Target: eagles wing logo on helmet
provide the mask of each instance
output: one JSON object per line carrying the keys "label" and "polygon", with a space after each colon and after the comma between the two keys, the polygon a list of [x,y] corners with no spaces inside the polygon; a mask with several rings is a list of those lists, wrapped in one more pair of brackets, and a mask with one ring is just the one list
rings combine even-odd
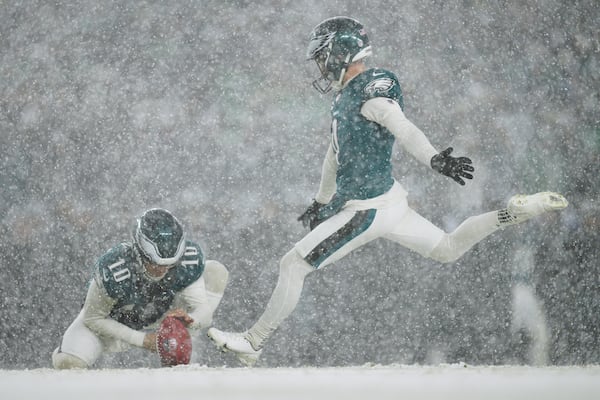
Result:
{"label": "eagles wing logo on helmet", "polygon": [[379,94],[385,93],[389,91],[394,87],[395,83],[393,79],[385,77],[387,78],[381,78],[374,80],[367,85],[364,89],[364,91],[367,95],[372,96]]}
{"label": "eagles wing logo on helmet", "polygon": [[335,36],[336,32],[330,32],[328,33],[314,36],[311,40],[307,52],[307,59],[311,60],[316,58],[319,52],[320,52],[326,47],[327,47]]}

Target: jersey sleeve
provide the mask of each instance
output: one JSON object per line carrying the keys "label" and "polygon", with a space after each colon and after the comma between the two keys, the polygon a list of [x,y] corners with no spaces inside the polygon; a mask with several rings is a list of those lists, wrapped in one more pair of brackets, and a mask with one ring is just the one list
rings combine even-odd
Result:
{"label": "jersey sleeve", "polygon": [[132,271],[131,273],[128,253],[131,249],[127,244],[121,243],[111,249],[98,259],[94,267],[94,280],[104,288],[110,297],[117,299],[123,296],[130,288]]}
{"label": "jersey sleeve", "polygon": [[388,98],[395,101],[399,105],[402,110],[404,106],[402,91],[398,79],[392,72],[382,69],[375,69],[367,71],[368,75],[363,88],[363,94],[364,102],[374,98]]}
{"label": "jersey sleeve", "polygon": [[174,268],[167,274],[167,278],[170,282],[169,287],[176,293],[180,292],[200,278],[204,272],[205,264],[205,260],[203,252],[199,245],[187,240],[185,252],[180,261],[179,265]]}

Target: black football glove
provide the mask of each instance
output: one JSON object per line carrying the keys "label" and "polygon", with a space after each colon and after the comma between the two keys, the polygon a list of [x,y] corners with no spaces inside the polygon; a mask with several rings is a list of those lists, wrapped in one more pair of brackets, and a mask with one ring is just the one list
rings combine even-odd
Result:
{"label": "black football glove", "polygon": [[454,157],[450,156],[454,148],[450,147],[440,153],[432,157],[430,164],[432,168],[442,174],[451,178],[461,185],[465,185],[463,178],[472,179],[473,175],[471,174],[474,170],[471,159],[464,157]]}
{"label": "black football glove", "polygon": [[321,208],[325,206],[325,204],[320,203],[315,200],[313,202],[302,215],[299,216],[297,220],[302,222],[302,223],[305,228],[308,227],[312,230],[323,220],[319,218],[319,212]]}

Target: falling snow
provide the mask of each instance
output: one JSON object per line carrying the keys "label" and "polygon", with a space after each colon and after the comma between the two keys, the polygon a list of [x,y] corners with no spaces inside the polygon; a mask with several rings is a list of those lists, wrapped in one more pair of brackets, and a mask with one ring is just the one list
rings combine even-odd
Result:
{"label": "falling snow", "polygon": [[[296,221],[318,189],[321,163],[327,147],[330,99],[311,89],[318,68],[304,59],[308,33],[320,21],[333,15],[351,15],[367,26],[375,54],[368,63],[395,71],[402,85],[408,118],[423,130],[437,149],[452,147],[475,160],[475,179],[464,188],[423,166],[399,148],[395,154],[395,175],[409,191],[411,206],[439,226],[449,231],[470,215],[501,208],[512,194],[550,190],[562,192],[571,202],[568,209],[492,235],[454,264],[440,265],[389,242],[376,241],[307,279],[300,305],[270,340],[263,354],[263,367],[346,367],[367,364],[433,365],[463,363],[475,365],[587,365],[600,363],[599,167],[600,163],[600,45],[597,31],[600,13],[596,0],[507,2],[457,1],[201,1],[0,1],[0,221],[0,370],[50,369],[50,355],[81,306],[94,261],[110,247],[129,238],[134,217],[150,206],[166,207],[182,220],[191,239],[200,242],[208,257],[225,263],[232,277],[214,322],[221,329],[245,329],[259,316],[276,282],[279,258],[306,232]],[[141,350],[103,357],[98,368],[157,368],[156,357]],[[235,360],[218,352],[201,337],[196,338],[193,362],[218,368],[237,366]],[[35,378],[47,382],[57,375],[47,372],[0,376],[0,381]],[[427,373],[417,372],[424,385]],[[553,374],[540,379],[552,383]]]}

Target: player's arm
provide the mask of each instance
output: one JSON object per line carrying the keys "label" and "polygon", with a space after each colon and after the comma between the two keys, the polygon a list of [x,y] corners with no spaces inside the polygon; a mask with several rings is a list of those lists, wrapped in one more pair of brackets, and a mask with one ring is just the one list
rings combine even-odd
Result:
{"label": "player's arm", "polygon": [[155,344],[152,340],[151,334],[147,334],[130,328],[125,325],[120,323],[109,316],[112,309],[117,301],[110,297],[103,286],[94,279],[90,284],[88,290],[83,308],[84,316],[84,322],[87,327],[98,335],[117,338],[134,346],[147,348],[151,350],[155,350]]}
{"label": "player's arm", "polygon": [[361,112],[364,117],[385,127],[394,135],[402,147],[422,163],[429,166],[431,158],[439,153],[431,144],[423,132],[410,121],[406,117],[398,103],[390,98],[382,97],[377,97],[367,100],[362,107]]}
{"label": "player's arm", "polygon": [[336,183],[337,167],[338,167],[334,149],[331,142],[322,165],[321,179],[319,189],[312,204],[308,208],[298,219],[305,227],[309,227],[312,231],[320,222],[318,217],[319,211],[323,206],[330,202],[336,191],[337,186]]}
{"label": "player's arm", "polygon": [[330,143],[322,166],[321,179],[319,189],[315,199],[318,203],[324,204],[328,203],[336,192],[336,187],[337,163],[335,153],[333,149],[333,145]]}
{"label": "player's arm", "polygon": [[193,330],[208,328],[212,325],[213,314],[222,299],[228,281],[229,273],[226,267],[216,260],[206,260],[204,269],[201,276],[191,284],[176,294],[177,306],[182,307],[169,313],[177,312],[179,314],[174,316],[182,320],[187,327]]}
{"label": "player's arm", "polygon": [[178,303],[182,305],[181,309],[175,311],[179,313],[183,313],[183,315],[175,314],[169,314],[181,318],[188,328],[193,329],[200,329],[208,327],[212,321],[212,312],[209,308],[208,305],[205,281],[203,276],[200,276],[197,280],[177,294]]}
{"label": "player's arm", "polygon": [[401,145],[419,161],[440,173],[450,177],[462,185],[466,184],[462,178],[473,179],[471,172],[473,172],[472,161],[466,157],[454,157],[449,154],[453,151],[451,147],[441,152],[437,151],[431,144],[423,132],[406,118],[399,104],[390,98],[382,97],[376,97],[365,102],[361,109],[361,113],[364,117],[385,127],[393,134]]}

